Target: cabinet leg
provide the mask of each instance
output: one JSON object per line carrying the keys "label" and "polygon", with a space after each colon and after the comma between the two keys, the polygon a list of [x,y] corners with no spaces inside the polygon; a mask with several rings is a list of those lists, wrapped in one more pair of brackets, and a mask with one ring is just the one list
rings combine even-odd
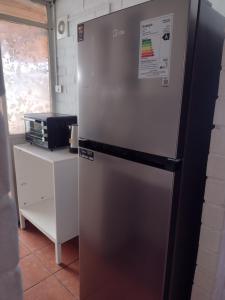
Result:
{"label": "cabinet leg", "polygon": [[57,264],[61,264],[61,256],[62,256],[61,252],[62,252],[61,248],[61,244],[56,242],[55,245],[55,256],[56,262]]}
{"label": "cabinet leg", "polygon": [[21,214],[19,215],[20,221],[20,227],[21,229],[25,229],[25,219],[23,215]]}

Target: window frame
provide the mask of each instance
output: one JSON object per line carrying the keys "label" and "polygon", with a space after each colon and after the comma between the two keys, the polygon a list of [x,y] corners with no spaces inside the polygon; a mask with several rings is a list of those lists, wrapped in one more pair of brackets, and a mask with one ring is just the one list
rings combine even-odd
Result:
{"label": "window frame", "polygon": [[[47,24],[41,23],[34,21],[18,17],[13,16],[6,14],[0,13],[0,20],[2,20],[13,23],[27,25],[36,27],[44,29],[46,29],[48,33],[48,54],[49,74],[49,87],[50,107],[51,111],[53,111],[55,106],[54,107],[53,100],[53,89],[54,75],[55,77],[53,65],[54,67],[54,44],[52,38],[52,34],[53,28],[52,24],[51,3],[43,0],[31,0],[34,2],[42,4],[46,6],[47,14]],[[10,136],[13,136],[18,135],[16,134],[10,134]]]}

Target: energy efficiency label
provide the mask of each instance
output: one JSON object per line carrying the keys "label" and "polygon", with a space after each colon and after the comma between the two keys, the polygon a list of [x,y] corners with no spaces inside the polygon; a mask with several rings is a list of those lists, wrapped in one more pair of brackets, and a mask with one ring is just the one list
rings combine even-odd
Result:
{"label": "energy efficiency label", "polygon": [[169,78],[170,63],[172,42],[173,20],[173,14],[172,14],[146,20],[145,20],[140,23],[140,40],[139,63],[139,72],[138,77],[139,79],[152,78]]}

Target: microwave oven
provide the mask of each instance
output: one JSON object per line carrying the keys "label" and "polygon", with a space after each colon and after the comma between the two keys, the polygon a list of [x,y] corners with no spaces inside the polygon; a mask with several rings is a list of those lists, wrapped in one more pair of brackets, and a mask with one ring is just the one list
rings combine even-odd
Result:
{"label": "microwave oven", "polygon": [[69,146],[70,130],[70,126],[77,123],[77,116],[70,115],[66,115],[54,113],[30,113],[24,115],[25,127],[25,139],[32,144],[34,144],[48,149],[53,150],[57,148]]}

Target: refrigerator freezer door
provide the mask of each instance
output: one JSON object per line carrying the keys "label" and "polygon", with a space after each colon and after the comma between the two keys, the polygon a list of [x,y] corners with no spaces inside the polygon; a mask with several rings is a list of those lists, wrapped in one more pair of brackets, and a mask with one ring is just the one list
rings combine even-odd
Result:
{"label": "refrigerator freezer door", "polygon": [[[159,0],[147,2],[88,22],[79,27],[78,60],[79,94],[79,137],[144,152],[173,158],[176,157],[182,96],[187,36],[187,24],[189,5],[189,1],[183,0]],[[165,86],[162,77],[142,79],[139,73],[140,47],[147,51],[151,44],[151,35],[147,37],[147,42],[139,40],[143,34],[143,29],[141,34],[140,25],[154,23],[155,29],[160,31],[155,18],[160,18],[169,14],[172,28],[170,36],[164,36],[171,39],[171,51],[169,85]],[[152,32],[153,55],[160,55],[157,44],[164,38]],[[151,65],[154,69],[154,64],[152,60]],[[163,30],[167,32],[166,26]],[[167,52],[170,50],[163,49]]]}
{"label": "refrigerator freezer door", "polygon": [[172,201],[173,180],[174,174],[169,172],[96,152],[90,154],[90,160],[80,157],[79,170],[80,240],[80,265],[81,287],[81,300],[122,300],[126,299],[133,300],[162,300],[169,232]]}

